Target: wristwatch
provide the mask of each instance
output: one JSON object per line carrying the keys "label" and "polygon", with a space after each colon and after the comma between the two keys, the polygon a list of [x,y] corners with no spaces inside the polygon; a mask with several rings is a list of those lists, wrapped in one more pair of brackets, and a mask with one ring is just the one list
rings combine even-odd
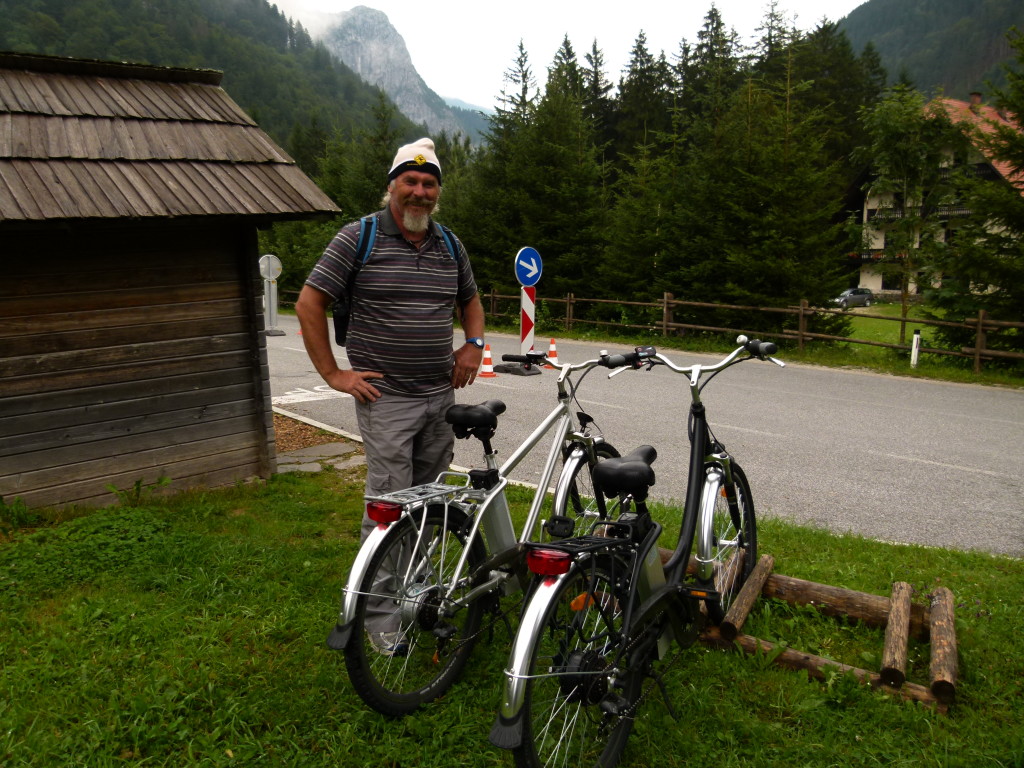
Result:
{"label": "wristwatch", "polygon": [[480,349],[483,349],[485,345],[484,339],[479,337],[470,337],[465,340],[466,344],[471,344],[475,346]]}

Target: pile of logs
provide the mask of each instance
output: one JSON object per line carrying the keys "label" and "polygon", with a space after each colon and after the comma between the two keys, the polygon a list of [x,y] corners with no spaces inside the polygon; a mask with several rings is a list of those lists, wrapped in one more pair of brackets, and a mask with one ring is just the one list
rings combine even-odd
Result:
{"label": "pile of logs", "polygon": [[[741,633],[742,626],[758,596],[780,599],[797,605],[810,605],[827,615],[861,621],[870,626],[885,627],[885,637],[880,671],[874,672],[854,667],[818,656],[786,648],[775,657],[776,663],[788,668],[807,671],[812,677],[823,679],[828,669],[852,673],[865,683],[882,687],[901,697],[933,706],[943,713],[954,700],[957,674],[957,647],[954,623],[954,599],[950,589],[940,587],[931,592],[928,606],[911,602],[912,587],[903,581],[894,583],[891,597],[885,597],[816,583],[772,573],[774,559],[769,555],[763,555],[718,627],[709,627],[700,638],[708,645],[724,648],[738,647],[748,653],[772,654],[777,650],[774,644]],[[930,643],[930,687],[906,681],[909,637]]]}

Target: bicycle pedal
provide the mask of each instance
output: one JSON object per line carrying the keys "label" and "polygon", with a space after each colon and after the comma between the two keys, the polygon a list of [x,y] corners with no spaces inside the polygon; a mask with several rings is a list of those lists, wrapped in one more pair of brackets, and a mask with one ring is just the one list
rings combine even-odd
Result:
{"label": "bicycle pedal", "polygon": [[714,600],[721,600],[721,593],[715,590],[701,587],[691,586],[681,586],[679,590],[681,595],[703,601]]}
{"label": "bicycle pedal", "polygon": [[599,705],[602,712],[609,715],[618,717],[625,713],[629,706],[628,699],[613,692],[606,695],[601,701]]}
{"label": "bicycle pedal", "polygon": [[449,640],[457,633],[458,629],[455,625],[448,623],[438,623],[431,631],[434,636],[442,640]]}

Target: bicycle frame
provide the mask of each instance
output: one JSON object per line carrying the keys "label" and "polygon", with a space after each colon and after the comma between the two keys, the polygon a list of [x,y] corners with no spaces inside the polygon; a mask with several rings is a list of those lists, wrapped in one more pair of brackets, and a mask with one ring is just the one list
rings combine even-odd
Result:
{"label": "bicycle frame", "polygon": [[[477,508],[467,542],[478,537],[482,526],[489,552],[484,567],[493,567],[519,555],[522,544],[529,541],[538,524],[540,513],[560,456],[565,458],[563,471],[555,490],[554,509],[563,509],[570,491],[573,462],[588,459],[583,450],[593,454],[594,445],[603,442],[603,437],[591,434],[586,424],[575,430],[570,405],[571,395],[566,386],[569,375],[577,371],[587,371],[601,362],[595,360],[580,364],[563,364],[557,379],[558,404],[501,466],[497,466],[496,451],[485,451],[484,460],[487,471],[497,471],[499,481],[490,489],[471,489],[469,476],[463,473],[447,472],[441,474],[434,483],[380,496],[366,496],[367,501],[392,501],[403,505],[402,516],[425,513],[430,502],[467,503]],[[390,526],[379,523],[362,544],[351,569],[343,593],[342,608],[337,622],[328,639],[329,648],[339,650],[345,648],[351,638],[357,599],[370,562]],[[525,523],[517,539],[505,493],[509,474],[550,434],[551,444]],[[522,588],[513,573],[492,570],[487,581],[450,605],[456,610],[481,595],[501,588],[507,595]],[[456,568],[460,578],[465,574],[469,549],[467,545]],[[464,485],[451,485],[450,480],[465,477]]]}
{"label": "bicycle frame", "polygon": [[[740,346],[719,363],[708,366],[697,364],[686,367],[678,366],[659,353],[650,358],[678,373],[688,376],[688,384],[691,395],[690,412],[692,432],[687,478],[687,487],[678,542],[669,560],[665,565],[666,581],[670,584],[677,584],[683,581],[695,540],[700,553],[710,550],[712,536],[712,512],[718,492],[724,486],[731,487],[731,457],[724,450],[710,452],[714,445],[710,435],[706,411],[700,396],[700,381],[704,374],[715,374],[739,362],[739,355],[745,351],[755,356],[761,356],[782,367],[784,363],[763,353],[757,355],[748,348],[746,338],[741,336]],[[708,579],[712,576],[713,562],[698,558],[698,577]],[[698,521],[702,527],[697,531]]]}

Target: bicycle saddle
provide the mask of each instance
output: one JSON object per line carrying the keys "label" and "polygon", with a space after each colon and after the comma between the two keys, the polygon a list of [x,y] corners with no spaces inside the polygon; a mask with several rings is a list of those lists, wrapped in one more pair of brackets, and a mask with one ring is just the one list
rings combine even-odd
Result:
{"label": "bicycle saddle", "polygon": [[450,407],[446,412],[445,418],[446,422],[454,427],[461,427],[466,429],[485,428],[495,428],[497,424],[497,416],[506,411],[506,405],[501,400],[489,400],[477,405],[469,405],[457,404]]}
{"label": "bicycle saddle", "polygon": [[630,493],[638,502],[646,499],[648,488],[655,484],[655,473],[651,465],[657,456],[656,448],[644,444],[633,450],[629,455],[617,458],[607,459],[599,463],[593,471],[594,484],[600,488],[605,497],[612,497]]}

